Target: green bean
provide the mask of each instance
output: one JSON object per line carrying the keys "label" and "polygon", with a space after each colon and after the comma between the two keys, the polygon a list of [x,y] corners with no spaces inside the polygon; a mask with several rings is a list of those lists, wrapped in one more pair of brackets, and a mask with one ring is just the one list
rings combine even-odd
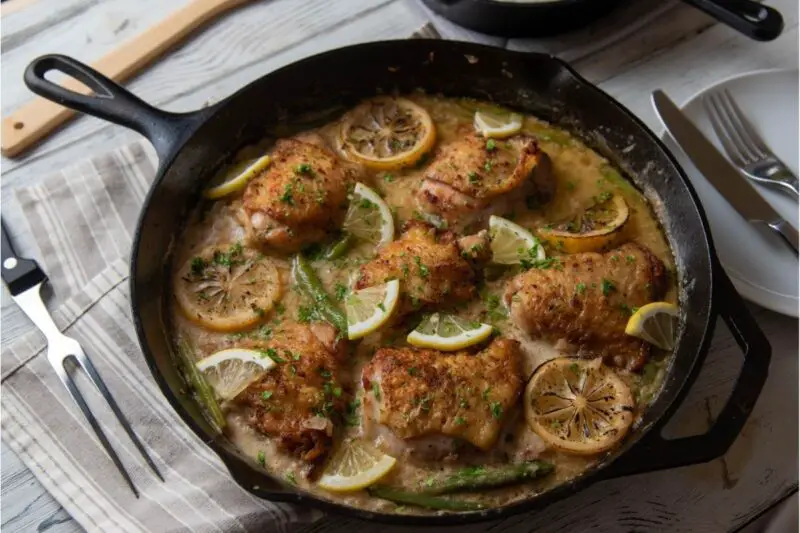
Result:
{"label": "green bean", "polygon": [[347,333],[347,320],[345,315],[339,308],[334,305],[318,277],[316,273],[306,259],[301,254],[297,254],[294,259],[293,264],[293,274],[296,282],[301,291],[312,301],[315,309],[323,318],[339,329],[341,333]]}
{"label": "green bean", "polygon": [[484,505],[478,502],[468,501],[449,498],[444,498],[423,493],[403,490],[385,486],[374,486],[367,489],[368,493],[372,496],[397,503],[417,506],[435,510],[462,511],[476,511],[484,509]]}
{"label": "green bean", "polygon": [[428,487],[422,491],[425,493],[435,495],[463,491],[479,491],[532,480],[550,474],[554,469],[554,465],[547,462],[535,460],[516,464],[505,465],[498,467],[470,467],[464,468],[445,478],[432,481]]}
{"label": "green bean", "polygon": [[349,234],[345,233],[336,241],[331,244],[325,251],[322,257],[327,260],[335,260],[345,255],[355,241],[353,237]]}
{"label": "green bean", "polygon": [[178,352],[186,378],[187,378],[199,401],[204,408],[204,412],[217,430],[221,431],[226,426],[226,419],[216,400],[213,390],[196,366],[193,350],[190,345],[186,340],[181,340],[178,345]]}

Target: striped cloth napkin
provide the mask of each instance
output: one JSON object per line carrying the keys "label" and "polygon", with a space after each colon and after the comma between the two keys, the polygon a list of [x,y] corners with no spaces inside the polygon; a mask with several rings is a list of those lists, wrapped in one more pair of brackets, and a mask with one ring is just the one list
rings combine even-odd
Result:
{"label": "striped cloth napkin", "polygon": [[[131,316],[128,293],[128,258],[137,216],[158,165],[153,150],[141,141],[66,169],[36,185],[13,191],[28,224],[30,233],[40,250],[35,257],[48,275],[57,306],[51,312],[58,327],[83,345],[167,481],[161,484],[144,464],[134,447],[83,373],[74,372],[79,386],[142,494],[137,500],[113,465],[47,360],[45,338],[35,328],[3,350],[0,361],[2,438],[63,507],[89,532],[210,532],[295,531],[323,516],[313,509],[265,501],[252,496],[232,481],[225,466],[184,424],[162,396],[141,355]],[[439,37],[431,25],[427,24],[413,36]]]}

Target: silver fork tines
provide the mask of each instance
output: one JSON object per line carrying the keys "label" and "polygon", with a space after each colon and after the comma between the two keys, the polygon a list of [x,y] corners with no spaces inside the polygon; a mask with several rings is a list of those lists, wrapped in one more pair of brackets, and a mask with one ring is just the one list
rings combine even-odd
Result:
{"label": "silver fork tines", "polygon": [[73,359],[77,366],[81,367],[106,401],[119,422],[152,471],[163,482],[164,478],[135,433],[91,361],[86,355],[78,341],[62,334],[51,318],[40,296],[41,283],[13,298],[47,338],[47,358],[71,396],[80,409],[111,459],[137,498],[139,497],[139,492],[121,461],[89,407],[65,365],[68,360]]}
{"label": "silver fork tines", "polygon": [[759,183],[793,193],[795,199],[800,195],[798,179],[784,163],[770,150],[746,118],[728,90],[712,91],[703,97],[703,104],[715,132],[732,162],[750,179]]}

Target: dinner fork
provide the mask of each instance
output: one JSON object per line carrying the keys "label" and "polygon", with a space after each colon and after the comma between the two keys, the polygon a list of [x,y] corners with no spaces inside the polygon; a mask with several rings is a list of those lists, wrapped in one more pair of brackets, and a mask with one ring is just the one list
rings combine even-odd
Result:
{"label": "dinner fork", "polygon": [[119,422],[152,471],[163,482],[164,478],[136,435],[96,369],[85,353],[78,341],[62,334],[52,319],[42,299],[40,289],[47,280],[47,276],[34,260],[21,258],[17,255],[8,236],[4,223],[0,221],[1,232],[2,278],[16,303],[44,335],[47,341],[47,358],[71,396],[82,412],[114,464],[136,497],[139,498],[139,492],[76,385],[65,365],[67,361],[71,359],[84,370],[99,392],[105,399]]}
{"label": "dinner fork", "polygon": [[728,90],[712,91],[703,97],[703,104],[716,134],[720,140],[729,158],[750,180],[784,191],[790,191],[796,199],[800,194],[797,177],[791,171],[766,145],[746,118]]}

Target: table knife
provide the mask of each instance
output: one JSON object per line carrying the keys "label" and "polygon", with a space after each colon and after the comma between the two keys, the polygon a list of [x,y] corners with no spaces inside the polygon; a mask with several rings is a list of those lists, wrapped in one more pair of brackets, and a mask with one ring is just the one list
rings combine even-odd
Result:
{"label": "table knife", "polygon": [[785,220],[777,212],[755,189],[682,112],[662,90],[655,90],[652,95],[653,105],[666,128],[686,155],[703,175],[740,215],[749,222],[763,222],[783,239],[797,255],[798,251],[798,232]]}

